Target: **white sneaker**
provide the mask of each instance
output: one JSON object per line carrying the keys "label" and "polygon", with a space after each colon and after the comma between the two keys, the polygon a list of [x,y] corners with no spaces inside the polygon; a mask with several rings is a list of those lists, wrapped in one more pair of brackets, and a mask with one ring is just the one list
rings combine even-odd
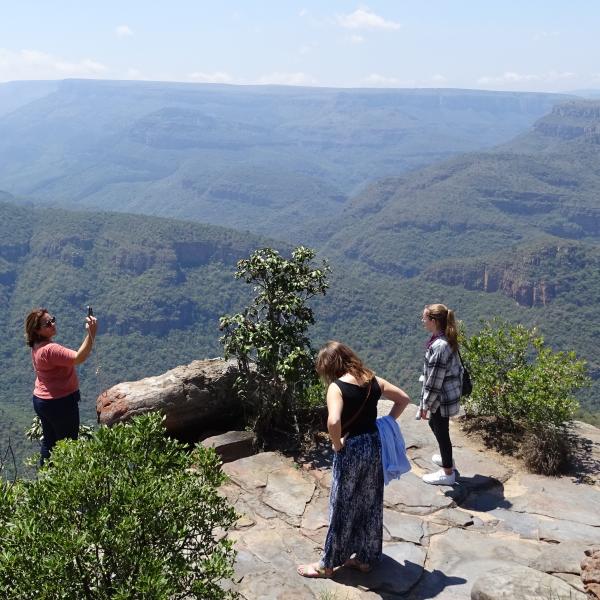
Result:
{"label": "white sneaker", "polygon": [[[431,456],[431,461],[435,464],[441,467],[443,466],[442,458],[440,454],[435,454]],[[452,468],[455,469],[455,462],[453,458]]]}
{"label": "white sneaker", "polygon": [[433,473],[423,475],[422,478],[424,482],[429,484],[436,485],[440,485],[451,486],[455,484],[456,478],[455,471],[450,475],[446,474],[443,469],[441,469]]}

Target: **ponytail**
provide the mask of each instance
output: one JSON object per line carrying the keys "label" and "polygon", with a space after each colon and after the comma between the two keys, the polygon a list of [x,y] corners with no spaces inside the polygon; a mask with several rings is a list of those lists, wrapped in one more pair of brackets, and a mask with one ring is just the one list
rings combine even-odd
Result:
{"label": "ponytail", "polygon": [[453,310],[448,309],[447,314],[447,318],[445,332],[446,337],[453,351],[456,352],[458,349],[458,331],[455,319],[455,315]]}

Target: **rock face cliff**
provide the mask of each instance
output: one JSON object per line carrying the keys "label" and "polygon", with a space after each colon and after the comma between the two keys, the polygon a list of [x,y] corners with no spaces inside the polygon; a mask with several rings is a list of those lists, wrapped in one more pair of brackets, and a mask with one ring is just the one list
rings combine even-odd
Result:
{"label": "rock face cliff", "polygon": [[576,138],[581,138],[587,142],[594,144],[600,144],[600,102],[577,100],[555,106],[550,114],[535,123],[534,130],[546,136],[555,137],[564,140],[572,140]]}
{"label": "rock face cliff", "polygon": [[556,240],[539,244],[525,245],[506,253],[490,257],[486,260],[478,259],[471,260],[467,259],[440,262],[427,269],[424,274],[426,279],[439,282],[446,285],[461,286],[466,289],[488,292],[500,292],[513,299],[520,305],[530,307],[547,305],[558,295],[571,292],[579,283],[578,273],[595,272],[600,266],[599,253],[593,248],[561,240]]}

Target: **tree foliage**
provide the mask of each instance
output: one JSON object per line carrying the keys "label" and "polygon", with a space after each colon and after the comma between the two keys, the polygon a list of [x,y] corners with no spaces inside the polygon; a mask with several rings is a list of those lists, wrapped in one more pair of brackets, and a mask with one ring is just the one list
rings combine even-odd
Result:
{"label": "tree foliage", "polygon": [[271,248],[258,249],[247,258],[239,261],[235,277],[253,285],[255,295],[249,306],[240,313],[222,316],[220,326],[224,334],[221,339],[226,356],[236,356],[241,374],[238,385],[249,412],[249,418],[260,442],[264,443],[273,427],[288,429],[291,423],[296,423],[296,410],[298,401],[315,382],[314,355],[307,333],[308,327],[314,323],[313,311],[307,303],[312,297],[326,293],[329,268],[325,261],[320,265],[314,265],[315,251],[302,246],[293,249],[289,260]]}
{"label": "tree foliage", "polygon": [[222,588],[223,580],[231,577],[234,554],[231,543],[218,534],[234,522],[235,512],[217,492],[217,487],[224,479],[215,452],[198,447],[187,454],[179,443],[166,438],[159,415],[140,416],[129,424],[100,429],[89,441],[62,441],[54,448],[51,465],[42,469],[36,481],[20,481],[12,487],[5,483],[0,499],[0,596],[5,599],[90,600],[145,598],[171,600],[187,598],[210,600],[233,597]]}
{"label": "tree foliage", "polygon": [[552,426],[559,427],[571,420],[578,408],[578,403],[574,395],[575,391],[590,384],[584,360],[578,360],[574,352],[555,351],[546,345],[544,339],[535,328],[528,329],[522,325],[513,325],[503,321],[497,320],[485,324],[479,333],[469,338],[464,344],[464,356],[469,365],[475,384],[472,395],[466,400],[465,407],[470,414],[497,416],[511,422],[520,422],[529,427]]}

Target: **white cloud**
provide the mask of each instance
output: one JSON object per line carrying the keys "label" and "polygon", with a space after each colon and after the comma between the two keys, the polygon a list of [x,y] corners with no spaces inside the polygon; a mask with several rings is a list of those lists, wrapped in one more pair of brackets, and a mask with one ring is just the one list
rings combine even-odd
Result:
{"label": "white cloud", "polygon": [[229,74],[225,72],[218,71],[213,73],[199,72],[193,72],[188,75],[188,79],[195,82],[206,83],[233,83],[233,77]]}
{"label": "white cloud", "polygon": [[130,67],[132,68],[127,69],[126,75],[126,79],[131,80],[141,80],[145,79],[145,78],[140,70],[136,68]]}
{"label": "white cloud", "polygon": [[97,61],[87,58],[76,61],[71,61],[56,57],[50,54],[35,50],[26,50],[14,51],[0,48],[0,81],[39,79],[60,79],[72,77],[97,77],[101,76],[109,71],[108,67]]}
{"label": "white cloud", "polygon": [[387,20],[365,8],[360,8],[349,14],[337,17],[337,21],[340,26],[349,29],[391,30],[397,30],[401,28],[401,24],[393,21]]}
{"label": "white cloud", "polygon": [[555,31],[547,32],[549,31],[542,31],[533,35],[533,41],[537,41],[535,42],[541,41],[548,38],[556,37],[560,35],[559,32]]}
{"label": "white cloud", "polygon": [[306,55],[310,53],[314,50],[315,46],[312,44],[305,44],[300,47],[298,51],[300,55]]}
{"label": "white cloud", "polygon": [[377,73],[372,73],[362,81],[366,84],[370,86],[383,87],[395,87],[401,84],[401,82],[398,78],[385,76]]}
{"label": "white cloud", "polygon": [[488,86],[492,85],[497,86],[516,85],[533,82],[552,83],[559,81],[571,79],[576,77],[575,73],[569,72],[561,72],[553,71],[543,74],[524,74],[508,71],[499,76],[483,76],[478,79],[477,83],[484,86]]}
{"label": "white cloud", "polygon": [[448,81],[446,77],[440,74],[436,74],[431,77],[431,81],[436,84],[444,84]]}
{"label": "white cloud", "polygon": [[309,86],[317,83],[314,78],[302,72],[288,73],[277,72],[264,75],[258,79],[257,83],[267,85],[279,85],[302,86]]}
{"label": "white cloud", "polygon": [[114,33],[119,37],[128,37],[133,36],[134,32],[133,31],[129,26],[125,25],[120,25],[115,28]]}
{"label": "white cloud", "polygon": [[299,17],[304,17],[308,15],[308,10],[304,8],[303,8],[298,12]]}
{"label": "white cloud", "polygon": [[364,37],[360,35],[356,34],[354,34],[349,37],[349,41],[354,44],[360,44],[364,42]]}

